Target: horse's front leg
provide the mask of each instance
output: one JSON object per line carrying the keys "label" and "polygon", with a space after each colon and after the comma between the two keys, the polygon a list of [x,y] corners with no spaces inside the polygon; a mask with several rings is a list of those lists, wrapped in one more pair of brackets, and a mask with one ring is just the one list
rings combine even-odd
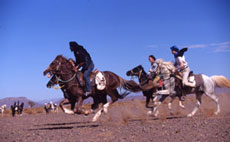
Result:
{"label": "horse's front leg", "polygon": [[195,115],[195,114],[198,110],[201,104],[201,97],[203,93],[202,92],[198,92],[197,94],[196,92],[196,96],[197,104],[195,108],[194,108],[192,112],[187,115],[187,117],[191,117]]}
{"label": "horse's front leg", "polygon": [[157,105],[153,108],[152,113],[153,113],[155,117],[157,117],[159,113],[158,108],[162,103],[168,96],[169,95],[162,95],[162,96],[159,101],[155,103]]}
{"label": "horse's front leg", "polygon": [[81,114],[83,113],[83,111],[81,107],[82,107],[83,101],[82,96],[80,96],[79,95],[76,109],[76,113]]}
{"label": "horse's front leg", "polygon": [[[61,101],[59,105],[63,112],[69,114],[74,114],[74,111],[72,110],[70,110],[64,107],[64,105],[68,104],[71,102],[67,99],[65,99]],[[71,105],[71,107],[72,107],[72,106]]]}
{"label": "horse's front leg", "polygon": [[99,98],[97,99],[99,99],[98,102],[103,103],[103,105],[97,112],[94,116],[92,120],[92,122],[93,122],[97,121],[99,117],[100,117],[103,112],[107,113],[108,112],[108,108],[110,104],[111,103],[107,102],[106,94],[101,94]]}

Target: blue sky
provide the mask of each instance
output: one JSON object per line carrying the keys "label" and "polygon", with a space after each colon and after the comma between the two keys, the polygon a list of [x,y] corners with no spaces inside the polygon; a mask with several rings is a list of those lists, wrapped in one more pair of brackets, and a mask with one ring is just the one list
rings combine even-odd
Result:
{"label": "blue sky", "polygon": [[201,73],[209,75],[223,75],[230,78],[230,25],[230,1],[228,0],[164,0],[32,0],[1,0],[0,3],[0,72],[0,98],[23,96],[36,101],[54,98],[62,98],[61,90],[47,89],[46,85],[48,78],[43,76],[43,71],[59,53],[69,58],[74,58],[73,54],[69,51],[68,41],[76,41],[87,49],[93,58],[96,67],[100,70],[109,70],[114,72],[126,79],[130,79],[124,74],[128,70],[140,64],[142,64],[147,71],[150,66],[148,59],[149,54],[153,54],[158,58],[162,58],[167,61],[174,60],[169,47],[176,44],[179,48],[185,47],[189,47],[188,51],[185,55],[191,69],[196,73]]}

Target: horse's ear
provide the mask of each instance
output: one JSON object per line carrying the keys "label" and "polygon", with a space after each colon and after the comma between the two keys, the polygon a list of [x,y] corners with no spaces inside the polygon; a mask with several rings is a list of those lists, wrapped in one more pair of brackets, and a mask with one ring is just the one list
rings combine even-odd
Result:
{"label": "horse's ear", "polygon": [[138,66],[142,69],[143,69],[143,66],[141,65]]}

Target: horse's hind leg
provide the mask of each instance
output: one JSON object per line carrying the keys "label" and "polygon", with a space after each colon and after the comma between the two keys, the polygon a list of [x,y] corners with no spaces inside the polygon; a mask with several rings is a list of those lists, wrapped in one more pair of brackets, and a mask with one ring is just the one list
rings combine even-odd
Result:
{"label": "horse's hind leg", "polygon": [[208,93],[210,94],[206,93],[206,95],[210,97],[214,102],[215,100],[215,102],[217,106],[217,110],[215,111],[215,115],[219,114],[220,112],[219,100],[217,96],[213,93]]}
{"label": "horse's hind leg", "polygon": [[192,112],[187,115],[187,117],[191,117],[195,115],[195,114],[198,110],[200,106],[201,103],[201,99],[203,92],[198,92],[200,93],[196,93],[196,97],[197,103],[196,107],[194,108]]}
{"label": "horse's hind leg", "polygon": [[173,95],[172,97],[171,95],[171,100],[168,104],[168,109],[171,110],[172,108],[172,103],[176,98],[177,97]]}

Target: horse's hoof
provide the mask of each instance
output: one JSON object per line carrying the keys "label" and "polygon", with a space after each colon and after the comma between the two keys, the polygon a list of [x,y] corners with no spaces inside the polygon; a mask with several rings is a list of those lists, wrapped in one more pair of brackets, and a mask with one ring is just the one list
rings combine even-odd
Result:
{"label": "horse's hoof", "polygon": [[98,119],[94,117],[92,120],[92,122],[96,122],[97,120]]}
{"label": "horse's hoof", "polygon": [[215,115],[218,115],[220,113],[218,112],[214,112]]}
{"label": "horse's hoof", "polygon": [[185,106],[184,105],[180,105],[181,108],[185,109]]}
{"label": "horse's hoof", "polygon": [[152,113],[152,111],[149,111],[148,110],[147,115],[151,115]]}
{"label": "horse's hoof", "polygon": [[157,110],[154,115],[156,117],[158,117],[159,113],[159,111]]}
{"label": "horse's hoof", "polygon": [[188,114],[187,117],[192,117],[193,115],[192,114]]}
{"label": "horse's hoof", "polygon": [[84,115],[89,115],[90,113],[90,111],[89,110],[85,110],[84,113]]}
{"label": "horse's hoof", "polygon": [[171,104],[169,102],[168,107],[168,109],[171,110],[172,108]]}

